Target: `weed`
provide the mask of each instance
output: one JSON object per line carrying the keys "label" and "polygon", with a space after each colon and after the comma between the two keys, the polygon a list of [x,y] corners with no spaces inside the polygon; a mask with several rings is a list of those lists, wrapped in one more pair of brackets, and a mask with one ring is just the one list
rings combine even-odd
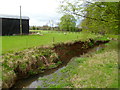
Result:
{"label": "weed", "polygon": [[90,42],[87,44],[91,47],[93,47],[94,43],[92,42]]}
{"label": "weed", "polygon": [[62,63],[63,62],[59,61],[55,64],[59,65],[62,64]]}
{"label": "weed", "polygon": [[75,61],[79,63],[82,63],[88,59],[89,58],[83,57],[79,58],[76,58]]}
{"label": "weed", "polygon": [[29,72],[28,71],[29,75],[33,75],[38,73],[33,70],[31,70]]}
{"label": "weed", "polygon": [[49,67],[49,69],[57,67],[57,65],[55,64],[51,64]]}
{"label": "weed", "polygon": [[21,64],[19,65],[21,69],[26,69],[27,66],[26,63]]}

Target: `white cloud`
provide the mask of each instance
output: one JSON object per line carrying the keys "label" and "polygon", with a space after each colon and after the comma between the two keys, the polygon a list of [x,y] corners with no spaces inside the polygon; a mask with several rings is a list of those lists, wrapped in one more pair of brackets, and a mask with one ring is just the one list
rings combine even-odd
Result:
{"label": "white cloud", "polygon": [[21,4],[22,8],[22,15],[25,16],[29,16],[30,18],[30,25],[43,25],[49,22],[49,20],[58,20],[58,17],[59,19],[61,15],[57,14],[57,12],[58,4],[56,0],[1,0],[0,3],[0,14],[16,15],[19,15],[19,11],[20,7],[19,7]]}

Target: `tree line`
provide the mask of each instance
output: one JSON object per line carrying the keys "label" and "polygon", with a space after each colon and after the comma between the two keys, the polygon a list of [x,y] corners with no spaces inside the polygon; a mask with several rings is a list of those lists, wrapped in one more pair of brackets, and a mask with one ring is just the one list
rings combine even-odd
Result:
{"label": "tree line", "polygon": [[76,21],[77,21],[73,15],[66,14],[62,16],[60,20],[60,24],[59,22],[58,25],[59,26],[53,27],[47,25],[39,26],[32,26],[28,27],[31,29],[29,30],[51,30],[60,31],[64,31],[77,32],[82,31],[82,29],[77,27],[76,26]]}

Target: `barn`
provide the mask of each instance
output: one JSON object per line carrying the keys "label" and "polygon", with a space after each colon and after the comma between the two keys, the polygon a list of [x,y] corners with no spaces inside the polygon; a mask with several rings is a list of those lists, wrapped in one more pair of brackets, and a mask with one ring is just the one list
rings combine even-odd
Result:
{"label": "barn", "polygon": [[[0,15],[0,35],[4,36],[5,35],[13,35],[20,34],[20,16],[6,15]],[[22,16],[22,33],[25,34],[29,34],[29,17],[25,16]]]}

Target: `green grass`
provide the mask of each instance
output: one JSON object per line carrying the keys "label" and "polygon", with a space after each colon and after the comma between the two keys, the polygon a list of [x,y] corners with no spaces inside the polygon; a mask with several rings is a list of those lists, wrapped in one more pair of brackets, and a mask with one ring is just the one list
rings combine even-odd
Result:
{"label": "green grass", "polygon": [[47,31],[42,31],[43,36],[37,35],[32,35],[16,36],[4,36],[0,37],[1,39],[2,37],[2,53],[5,54],[3,53],[18,51],[23,50],[27,48],[32,48],[30,47],[45,45],[52,45],[53,43],[53,37],[54,39],[54,43],[63,42],[74,40],[78,39],[85,40],[89,38],[93,38],[97,37],[97,36],[93,34],[81,33],[67,33],[67,35],[62,34],[64,33],[60,33],[56,32],[58,33],[52,32],[54,33],[50,33]]}
{"label": "green grass", "polygon": [[42,88],[44,87],[49,88],[118,88],[118,42],[116,41],[111,41],[111,42],[104,45],[107,46],[98,53],[98,51],[89,53],[81,56],[82,57],[74,58],[69,62],[67,66],[50,75],[44,77],[40,77],[39,79],[43,83],[37,87],[39,88],[39,86]]}
{"label": "green grass", "polygon": [[2,85],[2,68],[0,63],[0,89]]}

